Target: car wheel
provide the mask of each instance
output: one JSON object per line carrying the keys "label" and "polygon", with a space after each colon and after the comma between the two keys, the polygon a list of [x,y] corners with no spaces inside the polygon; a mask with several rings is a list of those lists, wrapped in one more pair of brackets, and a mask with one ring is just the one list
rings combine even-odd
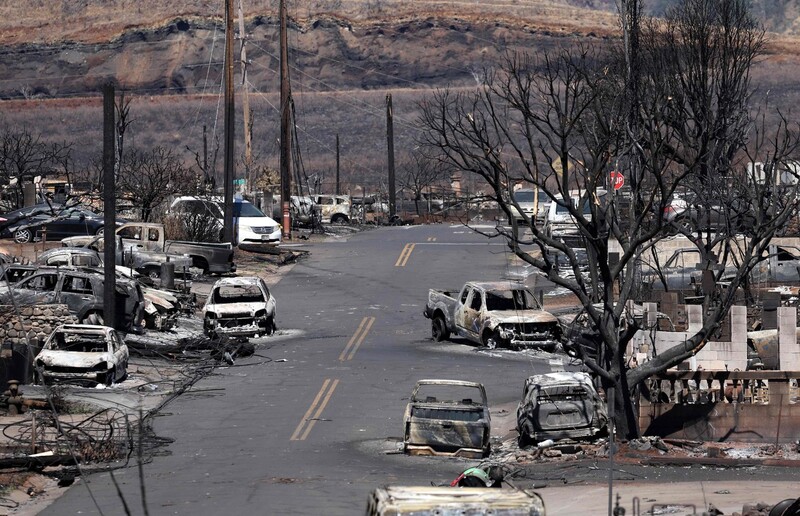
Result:
{"label": "car wheel", "polygon": [[337,214],[333,216],[332,215],[331,222],[332,224],[341,225],[346,224],[348,221],[347,217],[341,214]]}
{"label": "car wheel", "polygon": [[96,232],[96,236],[103,236],[104,232],[104,227],[100,227]]}
{"label": "car wheel", "polygon": [[32,241],[33,235],[31,229],[22,229],[14,232],[14,241],[18,243],[28,243]]}
{"label": "car wheel", "polygon": [[483,341],[484,345],[489,349],[497,349],[501,344],[502,340],[497,332],[493,332],[489,333],[487,332],[484,336]]}
{"label": "car wheel", "polygon": [[448,328],[447,330],[446,322],[443,316],[437,314],[432,320],[431,325],[432,337],[435,342],[440,342],[448,339],[450,335]]}
{"label": "car wheel", "polygon": [[522,449],[532,445],[534,441],[530,437],[529,431],[525,426],[519,430],[518,443],[519,448]]}
{"label": "car wheel", "polygon": [[116,375],[115,373],[115,369],[112,369],[105,374],[104,382],[103,382],[105,386],[110,386],[114,384]]}

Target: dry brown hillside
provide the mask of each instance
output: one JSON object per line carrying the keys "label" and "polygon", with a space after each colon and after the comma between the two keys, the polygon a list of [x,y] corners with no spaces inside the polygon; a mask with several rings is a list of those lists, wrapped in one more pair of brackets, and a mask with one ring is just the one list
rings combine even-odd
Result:
{"label": "dry brown hillside", "polygon": [[[0,8],[0,43],[47,43],[70,41],[94,43],[107,41],[130,29],[145,29],[158,27],[166,21],[178,18],[222,18],[224,7],[224,1],[177,0],[168,2],[147,0],[98,0],[90,1],[68,0],[34,0],[19,2],[4,0]],[[316,0],[318,1],[288,2],[290,17],[302,24],[309,20],[331,15],[344,19],[353,24],[373,23],[377,20],[398,21],[423,17],[453,17],[483,21],[513,22],[533,28],[548,28],[554,30],[610,30],[616,26],[616,19],[610,11],[599,11],[578,7],[559,1],[517,0],[464,0],[460,1],[396,0]],[[277,2],[266,0],[243,0],[245,16],[275,16]]]}
{"label": "dry brown hillside", "polygon": [[[342,172],[346,181],[379,190],[385,176],[385,95],[390,92],[394,98],[396,150],[400,161],[413,150],[417,102],[436,87],[472,88],[479,82],[482,70],[495,66],[504,53],[517,50],[534,51],[574,45],[605,46],[616,44],[617,22],[606,0],[561,2],[497,0],[453,2],[364,0],[289,2],[291,22],[289,37],[292,85],[297,111],[298,138],[307,175],[331,179],[335,161],[334,141],[339,134],[342,148]],[[184,154],[191,163],[191,151],[201,150],[203,126],[207,126],[211,148],[221,133],[220,87],[223,55],[222,0],[157,2],[126,0],[83,1],[71,0],[13,2],[0,0],[0,127],[25,127],[46,139],[73,142],[77,167],[84,167],[101,153],[99,85],[111,79],[131,100],[131,126],[126,137],[126,148],[164,145]],[[278,99],[276,1],[245,1],[247,24],[248,78],[254,115],[254,145],[258,162],[277,169]],[[768,92],[772,102],[787,109],[800,103],[800,45],[792,35],[770,36],[769,53],[753,71],[761,97]],[[241,120],[237,120],[237,147],[242,149]]]}

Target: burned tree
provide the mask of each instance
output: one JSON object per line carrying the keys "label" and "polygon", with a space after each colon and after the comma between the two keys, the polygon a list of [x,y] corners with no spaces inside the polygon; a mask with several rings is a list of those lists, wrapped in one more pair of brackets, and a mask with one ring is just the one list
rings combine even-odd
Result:
{"label": "burned tree", "polygon": [[[422,105],[423,143],[448,166],[480,177],[505,215],[513,221],[512,212],[524,214],[510,193],[517,184],[541,190],[566,216],[564,226],[537,226],[535,219],[523,215],[524,231],[499,226],[498,231],[519,258],[535,267],[551,281],[575,294],[599,336],[600,346],[592,355],[576,349],[613,399],[617,434],[630,437],[638,433],[631,391],[648,377],[684,361],[698,352],[721,324],[751,272],[765,257],[770,240],[798,207],[796,186],[785,186],[782,203],[775,203],[774,177],[778,165],[792,159],[798,150],[797,135],[778,114],[775,126],[753,116],[749,71],[763,47],[763,36],[741,0],[682,0],[663,21],[648,20],[639,34],[639,22],[626,21],[626,51],[604,53],[585,49],[560,50],[550,54],[508,56],[499,71],[488,74],[482,87],[474,93],[439,91]],[[681,232],[705,255],[704,268],[718,280],[723,272],[718,265],[730,260],[738,266],[725,288],[710,288],[701,293],[705,316],[702,328],[687,341],[634,366],[627,361],[626,350],[639,327],[625,305],[638,299],[643,258],[653,255],[658,242]],[[665,217],[668,208],[680,195],[702,215],[713,209],[722,214],[720,223],[710,233],[701,221]],[[617,192],[609,183],[610,172],[626,177],[626,188]],[[749,161],[767,162],[764,177],[755,179]],[[745,227],[734,221],[744,212],[749,218]],[[626,11],[628,17],[639,15],[635,9]]]}
{"label": "burned tree", "polygon": [[401,162],[398,167],[399,171],[398,180],[402,188],[406,190],[412,194],[415,205],[416,215],[420,214],[420,203],[423,199],[423,193],[438,185],[448,177],[442,164],[436,160],[426,157],[419,153],[415,153],[412,157],[406,159]]}
{"label": "burned tree", "polygon": [[121,172],[118,184],[118,197],[129,201],[140,210],[141,221],[148,222],[154,210],[172,195],[176,193],[191,181],[191,176],[185,164],[169,150],[161,147],[156,147],[148,152],[137,150],[130,151],[121,164]]}
{"label": "burned tree", "polygon": [[0,183],[10,194],[11,202],[7,209],[15,209],[24,205],[24,190],[26,184],[31,184],[36,176],[45,177],[66,163],[70,163],[70,144],[49,143],[43,140],[41,134],[35,134],[26,129],[7,128],[0,135]]}

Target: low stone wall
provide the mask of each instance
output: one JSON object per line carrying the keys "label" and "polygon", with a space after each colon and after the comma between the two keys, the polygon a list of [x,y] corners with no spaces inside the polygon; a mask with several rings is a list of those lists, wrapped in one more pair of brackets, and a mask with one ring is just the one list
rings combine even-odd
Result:
{"label": "low stone wall", "polygon": [[46,304],[19,307],[21,319],[17,316],[16,311],[12,305],[0,305],[0,341],[4,346],[13,345],[27,345],[26,335],[33,342],[46,339],[59,324],[72,323],[77,323],[75,316],[71,315],[67,306],[62,304]]}
{"label": "low stone wall", "polygon": [[27,384],[32,378],[32,370],[31,366],[33,359],[39,351],[41,345],[58,325],[77,322],[76,317],[70,314],[67,306],[62,304],[21,305],[19,317],[13,305],[0,305],[0,343],[2,347],[0,354],[0,387],[5,388],[8,380],[13,379]]}

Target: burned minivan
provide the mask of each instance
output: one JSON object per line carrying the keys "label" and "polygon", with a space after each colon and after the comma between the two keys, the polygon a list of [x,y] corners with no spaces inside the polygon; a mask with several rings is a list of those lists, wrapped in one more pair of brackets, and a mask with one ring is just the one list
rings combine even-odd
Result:
{"label": "burned minivan", "polygon": [[531,376],[526,380],[522,398],[517,409],[517,427],[520,447],[550,439],[573,439],[590,438],[607,433],[608,419],[605,401],[599,396],[588,374],[581,372],[558,372]]}
{"label": "burned minivan", "polygon": [[472,458],[480,458],[488,455],[490,451],[490,415],[485,390],[481,383],[453,380],[434,380],[419,380],[412,392],[411,398],[406,408],[404,418],[404,452],[411,455],[445,455]]}
{"label": "burned minivan", "polygon": [[263,280],[257,277],[237,277],[233,278],[222,278],[214,284],[203,307],[204,331],[210,337],[222,336],[241,337],[249,337],[272,334],[275,330],[276,301]]}

